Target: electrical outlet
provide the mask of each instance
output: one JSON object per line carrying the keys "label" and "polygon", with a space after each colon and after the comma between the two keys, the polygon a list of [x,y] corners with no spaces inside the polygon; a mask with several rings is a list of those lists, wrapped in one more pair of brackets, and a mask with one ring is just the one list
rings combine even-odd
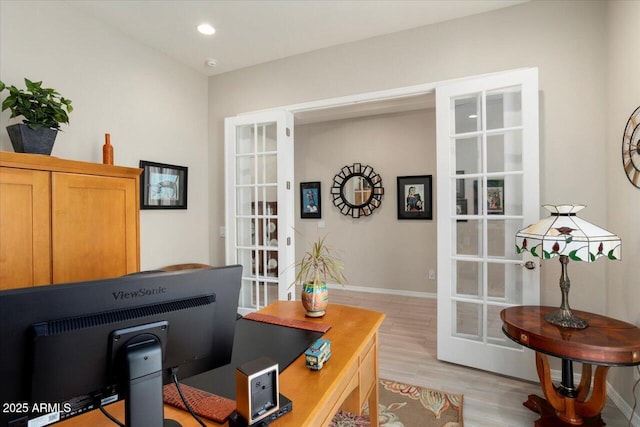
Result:
{"label": "electrical outlet", "polygon": [[436,274],[434,269],[432,268],[430,268],[428,272],[428,276],[429,280],[436,280]]}
{"label": "electrical outlet", "polygon": [[224,238],[226,234],[226,231],[225,226],[220,226],[219,229],[219,237]]}

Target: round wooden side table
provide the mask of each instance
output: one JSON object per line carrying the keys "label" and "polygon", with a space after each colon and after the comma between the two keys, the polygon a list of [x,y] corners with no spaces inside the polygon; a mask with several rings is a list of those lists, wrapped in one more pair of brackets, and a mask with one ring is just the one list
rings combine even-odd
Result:
{"label": "round wooden side table", "polygon": [[[516,306],[502,310],[501,315],[505,335],[520,344],[536,351],[536,366],[544,396],[530,395],[524,405],[542,416],[535,423],[535,427],[556,427],[581,425],[593,427],[606,425],[600,415],[606,401],[606,378],[609,368],[613,366],[631,366],[640,364],[640,329],[632,324],[597,314],[573,310],[574,314],[588,322],[589,326],[584,329],[573,329],[560,327],[544,321],[544,316],[557,310],[557,307],[533,306]],[[559,386],[553,385],[547,354],[562,359],[562,380]],[[582,374],[580,384],[576,387],[573,381],[573,361],[582,363]],[[592,378],[592,367],[595,366],[595,373]]]}

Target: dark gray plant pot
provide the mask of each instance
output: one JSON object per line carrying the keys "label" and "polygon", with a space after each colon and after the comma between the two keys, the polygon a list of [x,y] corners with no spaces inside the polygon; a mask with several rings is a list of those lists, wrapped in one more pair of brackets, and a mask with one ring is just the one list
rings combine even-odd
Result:
{"label": "dark gray plant pot", "polygon": [[42,154],[49,155],[51,154],[54,143],[58,130],[44,127],[39,128],[35,130],[24,124],[23,123],[11,125],[6,128],[13,146],[15,152],[24,153]]}

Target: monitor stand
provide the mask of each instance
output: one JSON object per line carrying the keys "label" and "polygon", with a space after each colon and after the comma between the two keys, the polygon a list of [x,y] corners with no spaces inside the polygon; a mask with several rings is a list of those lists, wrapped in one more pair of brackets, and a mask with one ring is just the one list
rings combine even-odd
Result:
{"label": "monitor stand", "polygon": [[150,328],[140,327],[125,329],[116,332],[121,333],[120,337],[134,335],[125,345],[123,349],[125,354],[125,363],[127,370],[127,378],[125,401],[125,423],[127,427],[181,427],[179,423],[173,420],[164,420],[162,364],[163,358],[162,343],[155,334],[147,332],[159,326],[155,325]]}

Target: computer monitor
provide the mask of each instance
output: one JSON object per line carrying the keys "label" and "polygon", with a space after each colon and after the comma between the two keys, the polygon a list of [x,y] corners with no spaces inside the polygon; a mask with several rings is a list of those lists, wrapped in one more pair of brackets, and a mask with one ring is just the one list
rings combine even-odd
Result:
{"label": "computer monitor", "polygon": [[27,421],[42,426],[75,416],[121,399],[125,400],[126,426],[131,427],[157,427],[163,424],[162,386],[170,381],[174,372],[181,379],[230,363],[234,337],[242,270],[241,265],[218,268],[148,273],[101,280],[0,291],[0,426],[27,427]]}

